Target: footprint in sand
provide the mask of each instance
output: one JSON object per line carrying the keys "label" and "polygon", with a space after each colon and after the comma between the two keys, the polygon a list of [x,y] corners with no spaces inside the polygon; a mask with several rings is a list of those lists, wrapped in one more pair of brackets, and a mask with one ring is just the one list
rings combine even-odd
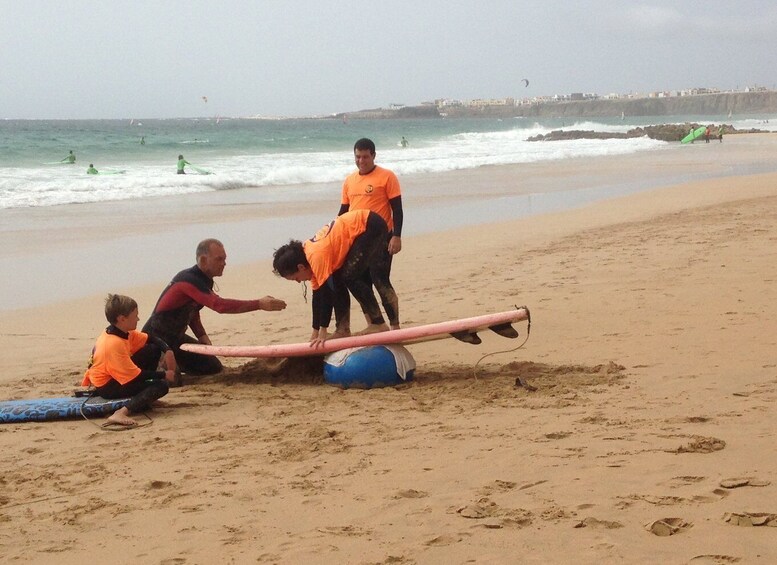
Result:
{"label": "footprint in sand", "polygon": [[705,555],[694,556],[688,563],[695,565],[723,565],[740,562],[742,558],[725,555],[718,555],[709,554]]}
{"label": "footprint in sand", "polygon": [[616,529],[624,527],[620,522],[614,521],[600,520],[596,518],[591,517],[587,517],[574,525],[574,528],[583,528],[588,527],[595,528],[612,529]]}
{"label": "footprint in sand", "polygon": [[401,490],[396,493],[392,496],[393,499],[410,498],[424,498],[430,496],[427,492],[415,490],[416,489],[407,489],[405,490]]}
{"label": "footprint in sand", "polygon": [[457,543],[462,541],[463,537],[461,535],[451,534],[444,534],[433,538],[427,541],[424,545],[429,546],[445,546]]}
{"label": "footprint in sand", "polygon": [[517,483],[510,481],[506,481],[497,479],[484,486],[479,491],[485,496],[491,495],[495,492],[506,492],[513,489],[517,486]]}
{"label": "footprint in sand", "polygon": [[734,525],[747,527],[760,526],[764,526],[777,527],[777,514],[769,513],[750,513],[746,512],[736,513],[724,513],[724,520],[730,524]]}
{"label": "footprint in sand", "polygon": [[460,507],[455,511],[462,517],[480,521],[477,525],[489,528],[500,528],[506,526],[519,527],[523,527],[531,524],[532,518],[532,512],[522,509],[504,509],[500,507],[494,502],[486,498],[482,498],[475,503]]}
{"label": "footprint in sand", "polygon": [[692,527],[692,523],[687,522],[681,518],[664,518],[662,519],[656,520],[645,525],[645,528],[656,536],[664,537],[682,533]]}
{"label": "footprint in sand", "polygon": [[724,449],[726,445],[725,441],[714,437],[692,436],[693,437],[692,441],[673,450],[668,451],[672,453],[710,453]]}
{"label": "footprint in sand", "polygon": [[746,486],[757,487],[764,487],[772,484],[767,480],[763,480],[752,477],[743,477],[737,478],[724,479],[719,483],[721,487],[728,489],[732,489]]}
{"label": "footprint in sand", "polygon": [[707,479],[703,476],[691,476],[687,475],[685,476],[678,476],[672,477],[671,482],[669,483],[671,487],[675,488],[679,486],[684,486],[693,484],[701,482]]}
{"label": "footprint in sand", "polygon": [[346,525],[348,526],[329,526],[317,528],[317,531],[322,533],[334,535],[350,537],[363,536],[370,536],[373,532],[371,529],[358,527],[360,526]]}

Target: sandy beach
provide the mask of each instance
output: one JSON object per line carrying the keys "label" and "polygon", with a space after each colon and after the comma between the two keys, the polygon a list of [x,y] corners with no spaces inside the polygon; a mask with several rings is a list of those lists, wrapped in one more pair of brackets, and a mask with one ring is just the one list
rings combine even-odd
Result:
{"label": "sandy beach", "polygon": [[[516,342],[485,334],[479,347],[448,340],[410,346],[418,366],[415,380],[399,387],[365,391],[340,389],[316,383],[320,360],[277,363],[231,359],[223,375],[187,379],[141,421],[149,426],[113,434],[99,428],[100,420],[0,425],[0,553],[8,563],[363,563],[367,564],[506,563],[771,563],[777,556],[777,496],[777,455],[771,418],[777,404],[777,173],[758,171],[774,154],[777,139],[772,135],[729,136],[722,145],[692,148],[694,159],[669,151],[570,163],[492,168],[444,175],[446,183],[473,182],[483,186],[540,185],[560,176],[595,187],[623,176],[653,189],[516,220],[408,235],[392,271],[405,327],[527,306],[532,312],[531,336],[522,348],[481,358],[520,345],[527,325]],[[103,292],[38,307],[0,311],[0,399],[66,396],[79,381],[94,340],[104,326]],[[301,287],[274,276],[267,260],[244,263],[228,246],[235,260],[217,282],[222,297],[252,298],[270,294],[288,302],[286,311],[223,315],[202,311],[213,343],[238,345],[298,342],[308,337],[309,306],[303,302]],[[144,321],[168,279],[139,284],[131,279],[122,292],[137,298]],[[6,269],[39,243],[19,236],[4,257]],[[163,259],[170,276],[191,264],[195,241],[186,241],[192,253]],[[224,206],[226,222],[249,219],[255,206]],[[65,245],[76,252],[96,227],[82,226]],[[188,217],[159,212],[153,219],[184,223]],[[659,186],[680,170],[689,182]],[[519,377],[537,390],[515,385]]]}

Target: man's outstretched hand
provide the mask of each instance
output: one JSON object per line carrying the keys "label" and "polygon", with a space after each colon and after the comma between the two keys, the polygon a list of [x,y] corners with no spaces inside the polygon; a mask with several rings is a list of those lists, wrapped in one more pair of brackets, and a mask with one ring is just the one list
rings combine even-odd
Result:
{"label": "man's outstretched hand", "polygon": [[265,296],[259,300],[262,310],[269,311],[277,311],[282,310],[286,308],[286,302],[282,300],[275,298],[271,296]]}

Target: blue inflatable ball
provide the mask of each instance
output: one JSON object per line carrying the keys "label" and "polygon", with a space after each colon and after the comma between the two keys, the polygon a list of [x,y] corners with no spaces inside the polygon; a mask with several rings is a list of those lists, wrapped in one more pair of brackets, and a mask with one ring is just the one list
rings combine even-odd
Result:
{"label": "blue inflatable ball", "polygon": [[[372,346],[345,350],[332,353],[326,356],[324,362],[324,379],[326,383],[346,389],[351,388],[367,389],[398,385],[410,381],[413,377],[415,366],[415,362],[408,350],[401,346],[393,345],[389,346]],[[401,372],[406,376],[403,380]]]}

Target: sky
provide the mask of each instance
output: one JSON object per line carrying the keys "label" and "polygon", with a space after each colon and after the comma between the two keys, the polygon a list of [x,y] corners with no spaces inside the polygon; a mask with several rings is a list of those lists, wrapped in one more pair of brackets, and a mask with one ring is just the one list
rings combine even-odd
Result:
{"label": "sky", "polygon": [[167,118],[205,116],[258,116],[289,117],[323,115],[400,104],[414,105],[440,98],[465,100],[590,92],[602,94],[712,87],[727,90],[756,85],[777,88],[777,3],[773,0],[473,0],[384,0],[359,2],[335,0],[68,0],[0,0],[0,119]]}

